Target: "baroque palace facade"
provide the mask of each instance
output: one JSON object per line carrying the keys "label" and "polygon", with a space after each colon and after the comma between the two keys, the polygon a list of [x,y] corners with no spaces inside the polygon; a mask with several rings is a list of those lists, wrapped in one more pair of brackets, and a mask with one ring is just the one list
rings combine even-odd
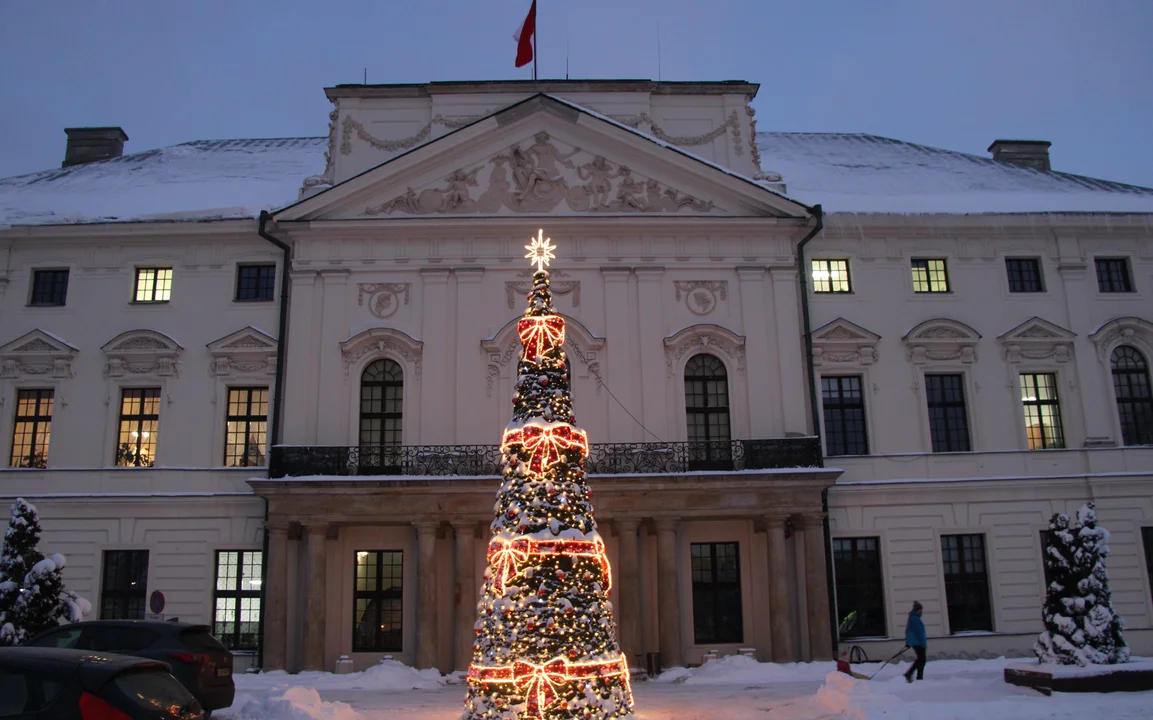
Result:
{"label": "baroque palace facade", "polygon": [[1153,653],[1153,405],[1148,388],[1153,349],[1153,191],[1051,171],[1046,142],[996,141],[985,158],[865,135],[758,132],[750,104],[759,86],[742,82],[542,81],[334,87],[328,138],[199,141],[125,156],[120,128],[71,128],[64,168],[0,181],[0,429],[10,449],[0,496],[28,498],[40,508],[46,548],[69,556],[66,579],[104,617],[161,617],[214,623],[218,636],[264,669],[332,669],[345,654],[361,669],[386,656],[445,671],[467,668],[499,465],[498,438],[511,413],[519,315],[530,282],[522,248],[540,228],[559,246],[551,287],[566,324],[577,423],[588,430],[594,503],[613,568],[620,641],[635,667],[656,651],[665,667],[738,651],[775,661],[831,658],[837,644],[887,656],[903,645],[903,617],[914,600],[922,601],[933,655],[1027,654],[1040,625],[1046,520],[1092,499],[1112,536],[1109,579],[1135,653]]}

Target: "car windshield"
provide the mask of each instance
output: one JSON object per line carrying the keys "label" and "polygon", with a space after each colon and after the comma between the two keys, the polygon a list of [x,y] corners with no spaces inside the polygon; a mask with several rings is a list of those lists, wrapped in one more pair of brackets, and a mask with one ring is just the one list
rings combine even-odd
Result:
{"label": "car windshield", "polygon": [[165,715],[183,720],[190,720],[201,717],[202,712],[200,706],[187,689],[168,673],[160,669],[150,668],[129,671],[116,676],[112,684],[132,703],[144,709],[161,712]]}

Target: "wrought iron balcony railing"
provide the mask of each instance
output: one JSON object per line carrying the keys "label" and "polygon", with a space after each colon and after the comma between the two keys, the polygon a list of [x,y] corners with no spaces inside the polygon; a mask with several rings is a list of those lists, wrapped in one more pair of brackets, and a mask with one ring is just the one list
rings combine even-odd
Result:
{"label": "wrought iron balcony railing", "polygon": [[[589,474],[670,474],[705,471],[723,471],[817,467],[821,461],[819,445],[815,437],[698,442],[598,443],[592,445],[586,468]],[[501,453],[498,445],[358,446],[281,446],[272,447],[270,477],[403,475],[407,476],[493,476],[501,474]]]}

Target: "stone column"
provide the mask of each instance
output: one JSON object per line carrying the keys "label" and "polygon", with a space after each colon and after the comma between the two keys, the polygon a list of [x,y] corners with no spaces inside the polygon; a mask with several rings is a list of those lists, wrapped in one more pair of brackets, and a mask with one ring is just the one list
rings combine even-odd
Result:
{"label": "stone column", "polygon": [[455,610],[455,635],[454,670],[468,670],[472,659],[475,636],[474,628],[478,598],[475,580],[475,521],[453,522],[455,538],[455,569],[456,583],[459,589]]}
{"label": "stone column", "polygon": [[824,519],[827,513],[807,513],[803,516],[805,552],[805,579],[808,601],[807,606],[809,642],[812,661],[833,659],[828,597],[827,564],[825,545]]}
{"label": "stone column", "polygon": [[264,579],[263,632],[263,670],[284,670],[286,666],[287,636],[287,598],[288,592],[287,581],[288,551],[287,524],[271,523],[265,526],[269,536],[268,541],[267,572]]}
{"label": "stone column", "polygon": [[307,523],[307,552],[305,625],[304,646],[304,670],[324,670],[326,617],[326,538],[328,526],[322,523]]}
{"label": "stone column", "polygon": [[630,667],[641,666],[640,656],[642,652],[640,633],[642,620],[640,610],[640,582],[638,566],[638,521],[634,519],[621,519],[615,521],[618,532],[618,568],[617,577],[619,586],[616,592],[618,596],[618,613],[617,622],[619,630],[618,637],[622,651],[630,662]]}
{"label": "stone column", "polygon": [[675,667],[683,664],[680,627],[681,623],[679,596],[680,582],[677,558],[677,532],[679,524],[679,518],[663,518],[656,521],[658,537],[658,603],[659,639],[662,667]]}
{"label": "stone column", "polygon": [[794,662],[796,658],[790,619],[791,614],[788,594],[790,582],[790,575],[788,571],[787,548],[784,529],[787,517],[774,515],[766,517],[769,567],[769,602],[771,645],[771,657],[773,662]]}
{"label": "stone column", "polygon": [[436,664],[438,643],[437,620],[437,579],[436,556],[436,533],[439,525],[438,521],[422,520],[415,523],[418,537],[417,598],[416,666],[420,669],[433,668]]}

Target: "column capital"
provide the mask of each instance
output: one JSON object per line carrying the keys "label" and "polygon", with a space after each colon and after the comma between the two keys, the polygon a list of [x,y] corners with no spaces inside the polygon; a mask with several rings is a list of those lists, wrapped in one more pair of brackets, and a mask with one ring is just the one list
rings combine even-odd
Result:
{"label": "column capital", "polygon": [[327,535],[330,526],[329,522],[317,520],[303,520],[299,522],[303,528],[307,531],[309,535]]}
{"label": "column capital", "polygon": [[475,538],[480,538],[479,526],[482,522],[474,519],[470,520],[457,519],[450,522],[450,524],[456,534],[466,533]]}
{"label": "column capital", "polygon": [[736,270],[739,280],[747,282],[763,280],[766,270],[766,266],[736,266]]}
{"label": "column capital", "polygon": [[798,529],[804,529],[814,527],[822,526],[824,521],[828,516],[828,512],[819,511],[815,512],[806,512],[795,516],[799,521],[797,524]]}
{"label": "column capital", "polygon": [[681,519],[678,517],[669,518],[665,517],[663,518],[655,518],[654,523],[658,532],[676,532],[678,528]]}
{"label": "column capital", "polygon": [[789,519],[789,515],[781,514],[769,514],[764,516],[764,522],[768,530],[783,530],[785,527]]}
{"label": "column capital", "polygon": [[450,268],[428,267],[423,267],[419,269],[420,277],[426,282],[437,283],[446,283],[450,272]]}
{"label": "column capital", "polygon": [[620,282],[627,281],[632,269],[626,266],[602,266],[599,269],[606,282]]}
{"label": "column capital", "polygon": [[480,283],[483,279],[485,269],[482,267],[457,267],[452,269],[458,283]]}
{"label": "column capital", "polygon": [[636,266],[634,271],[640,281],[646,281],[650,282],[659,280],[666,270],[663,266]]}
{"label": "column capital", "polygon": [[287,538],[289,527],[289,522],[287,519],[279,518],[271,518],[265,522],[265,528],[267,532]]}
{"label": "column capital", "polygon": [[640,524],[639,520],[635,518],[614,518],[614,522],[616,526],[618,535],[631,532],[635,534]]}
{"label": "column capital", "polygon": [[441,524],[439,520],[434,520],[421,519],[412,522],[412,524],[417,530],[420,535],[432,534],[436,534]]}

